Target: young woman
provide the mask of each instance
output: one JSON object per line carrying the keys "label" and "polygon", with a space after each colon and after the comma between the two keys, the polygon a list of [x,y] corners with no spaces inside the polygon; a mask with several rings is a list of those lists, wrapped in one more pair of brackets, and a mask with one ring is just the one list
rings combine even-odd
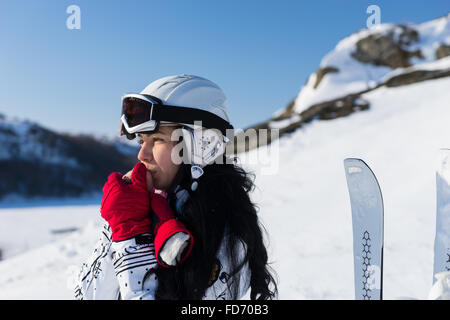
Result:
{"label": "young woman", "polygon": [[226,99],[221,89],[209,80],[197,76],[180,75],[167,77],[154,81],[139,94],[124,95],[121,123],[121,133],[132,139],[137,135],[141,149],[138,155],[139,162],[129,174],[112,173],[105,184],[101,208],[102,217],[107,221],[92,257],[82,266],[74,296],[79,299],[240,299],[250,290],[250,299],[273,299],[276,295],[276,284],[269,270],[267,253],[255,206],[250,200],[249,194],[254,188],[253,182],[247,173],[225,155],[226,131],[232,129],[226,109]]}

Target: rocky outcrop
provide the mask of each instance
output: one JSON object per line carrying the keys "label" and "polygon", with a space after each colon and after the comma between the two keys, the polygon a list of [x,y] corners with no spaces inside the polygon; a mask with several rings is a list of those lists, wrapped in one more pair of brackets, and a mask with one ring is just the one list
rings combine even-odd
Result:
{"label": "rocky outcrop", "polygon": [[445,57],[450,56],[450,45],[440,44],[436,51],[436,59],[440,59]]}
{"label": "rocky outcrop", "polygon": [[[365,90],[313,105],[298,114],[294,112],[294,101],[292,101],[283,113],[273,118],[245,129],[244,132],[249,129],[264,129],[268,130],[267,139],[264,144],[271,143],[271,130],[278,130],[279,136],[290,133],[300,128],[304,125],[314,120],[332,120],[338,118],[347,116],[355,112],[369,110],[371,104],[361,96],[364,94],[377,89],[383,86],[390,87],[396,87],[429,80],[450,76],[450,68],[443,70],[415,70],[391,77],[384,82]],[[234,141],[235,145],[234,151],[237,153],[248,151],[261,145],[257,138],[253,139],[249,136],[245,145],[238,147],[237,139],[245,133],[240,132]],[[297,116],[298,120],[292,121],[284,126],[274,126],[274,123],[291,119],[295,119]]]}
{"label": "rocky outcrop", "polygon": [[388,87],[395,87],[412,84],[414,83],[450,76],[450,69],[446,69],[444,70],[415,70],[398,75],[391,78],[382,84]]}
{"label": "rocky outcrop", "polygon": [[[290,116],[285,118],[277,117],[250,127],[237,133],[234,139],[234,152],[236,153],[245,152],[257,147],[272,143],[272,130],[277,130],[279,134],[274,136],[281,136],[292,132],[298,129],[314,120],[330,120],[347,116],[353,112],[362,111],[369,109],[369,103],[360,97],[360,94],[353,94],[341,98],[335,99],[314,105],[297,115],[298,120],[292,121],[287,125],[274,128],[274,124],[278,121],[283,121],[289,118],[295,118],[296,114],[291,112]],[[257,132],[261,129],[267,130],[266,139],[260,139],[260,135],[246,135],[249,129],[253,129]],[[243,140],[245,143],[241,144]]]}
{"label": "rocky outcrop", "polygon": [[422,53],[418,50],[408,51],[406,47],[419,40],[419,35],[417,31],[407,26],[400,25],[394,29],[385,33],[375,33],[359,40],[356,44],[356,51],[352,53],[353,58],[363,63],[367,63],[379,66],[387,66],[394,69],[408,67],[411,65],[410,58],[414,57],[423,58]]}
{"label": "rocky outcrop", "polygon": [[273,121],[277,121],[289,118],[290,117],[294,114],[295,101],[295,97],[294,99],[292,99],[284,110],[276,116],[271,119]]}
{"label": "rocky outcrop", "polygon": [[326,67],[318,69],[315,74],[316,74],[316,80],[314,85],[314,89],[316,89],[319,85],[323,78],[326,74],[331,73],[339,72],[339,69],[335,67],[329,66]]}
{"label": "rocky outcrop", "polygon": [[306,123],[311,121],[315,119],[322,120],[332,120],[338,118],[347,116],[352,113],[357,111],[361,111],[369,109],[369,103],[365,100],[360,97],[360,94],[351,94],[344,97],[321,103],[315,105],[302,112],[300,115],[301,119]]}

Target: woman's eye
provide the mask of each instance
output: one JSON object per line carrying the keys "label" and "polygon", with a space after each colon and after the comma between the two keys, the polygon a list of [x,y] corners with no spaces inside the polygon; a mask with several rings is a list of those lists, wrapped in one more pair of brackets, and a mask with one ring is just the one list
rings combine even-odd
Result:
{"label": "woman's eye", "polygon": [[[157,142],[158,141],[165,141],[161,138],[153,138],[153,143]],[[138,145],[142,146],[144,142],[144,140],[142,139],[140,139],[137,141]]]}

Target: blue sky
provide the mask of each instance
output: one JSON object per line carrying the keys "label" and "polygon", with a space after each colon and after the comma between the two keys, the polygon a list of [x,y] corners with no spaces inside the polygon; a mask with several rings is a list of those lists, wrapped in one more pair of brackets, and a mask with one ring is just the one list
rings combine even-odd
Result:
{"label": "blue sky", "polygon": [[[375,4],[381,8],[381,22],[418,23],[444,15],[450,11],[450,2],[446,0],[420,1],[335,1],[211,0],[158,1],[44,0],[0,0],[0,112],[8,116],[36,121],[49,128],[70,133],[90,133],[113,136],[118,132],[120,113],[120,96],[128,92],[140,92],[148,83],[163,76],[184,73],[200,75],[217,83],[227,94],[230,118],[235,128],[243,128],[265,120],[277,110],[286,106],[297,94],[309,75],[316,70],[323,56],[332,49],[341,39],[358,30],[366,27],[367,7]],[[78,5],[81,11],[81,30],[70,30],[65,26],[69,14],[65,12],[69,5]]]}

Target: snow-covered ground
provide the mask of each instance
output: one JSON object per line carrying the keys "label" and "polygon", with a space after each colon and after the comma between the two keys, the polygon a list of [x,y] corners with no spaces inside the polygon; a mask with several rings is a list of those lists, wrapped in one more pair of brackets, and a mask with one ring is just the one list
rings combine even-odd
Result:
{"label": "snow-covered ground", "polygon": [[[256,189],[252,195],[253,200],[259,205],[261,218],[268,232],[270,256],[279,279],[280,299],[353,299],[353,276],[351,214],[343,164],[345,157],[360,157],[368,163],[377,175],[383,192],[385,208],[385,245],[384,298],[391,299],[401,297],[426,298],[432,283],[433,257],[433,245],[435,229],[435,172],[438,149],[450,146],[450,128],[448,121],[450,114],[450,77],[391,89],[381,88],[364,96],[371,104],[371,110],[331,121],[318,121],[281,139],[278,144],[278,168],[274,175],[262,175],[262,165],[245,164],[245,156],[240,156],[245,165],[256,173]],[[0,263],[0,299],[28,298],[51,299],[72,299],[72,293],[68,288],[69,277],[90,253],[97,238],[100,225],[98,204],[64,206],[8,208],[0,209],[0,248],[5,250],[6,259]],[[82,228],[69,234],[54,234],[54,230],[61,230],[67,228]],[[260,159],[266,166],[268,160]]]}

